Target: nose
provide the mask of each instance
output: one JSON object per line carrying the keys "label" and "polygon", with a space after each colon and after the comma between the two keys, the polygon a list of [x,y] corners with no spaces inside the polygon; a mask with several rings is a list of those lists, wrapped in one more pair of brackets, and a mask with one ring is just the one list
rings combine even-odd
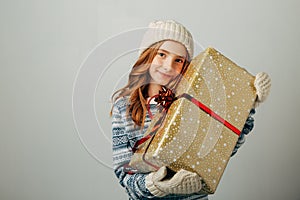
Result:
{"label": "nose", "polygon": [[173,66],[175,62],[171,57],[168,57],[168,58],[164,60],[163,65],[164,70],[167,71],[172,71],[173,67]]}

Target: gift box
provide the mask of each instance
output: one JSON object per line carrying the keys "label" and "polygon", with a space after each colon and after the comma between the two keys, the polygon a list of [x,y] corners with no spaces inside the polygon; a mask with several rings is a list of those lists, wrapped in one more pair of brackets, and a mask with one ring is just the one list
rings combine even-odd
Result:
{"label": "gift box", "polygon": [[203,191],[210,194],[214,193],[222,176],[243,127],[255,100],[256,94],[254,83],[255,77],[213,48],[208,48],[194,58],[181,79],[173,95],[173,101],[169,107],[162,108],[160,112],[156,114],[147,130],[143,139],[139,143],[129,164],[133,168],[137,169],[141,172],[148,172],[157,170],[160,166],[166,166],[175,171],[184,169],[195,172],[201,176],[203,180]]}

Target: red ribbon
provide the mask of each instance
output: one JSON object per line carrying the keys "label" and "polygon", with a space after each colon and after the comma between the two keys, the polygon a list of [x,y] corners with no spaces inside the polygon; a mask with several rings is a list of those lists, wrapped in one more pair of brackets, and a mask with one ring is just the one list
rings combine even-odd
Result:
{"label": "red ribbon", "polygon": [[169,108],[173,102],[180,98],[185,98],[192,102],[194,104],[199,108],[221,123],[235,133],[235,134],[240,135],[241,131],[233,125],[206,106],[202,103],[190,95],[186,93],[184,93],[176,97],[172,90],[164,87],[162,87],[162,90],[158,92],[160,93],[156,95],[155,95],[148,100],[147,107],[149,115],[152,120],[153,116],[150,110],[150,102],[154,97],[154,99],[158,104],[162,106],[163,110],[162,111],[162,115],[155,124],[150,133],[139,140],[134,144],[133,151],[134,152],[137,150],[140,145],[144,143],[151,138],[151,139],[148,146],[147,146],[142,158],[144,162],[153,167],[156,169],[159,169],[159,166],[157,166],[149,162],[145,159],[145,155],[154,137],[153,137],[161,126],[161,125],[165,118],[167,112]]}
{"label": "red ribbon", "polygon": [[152,120],[153,116],[150,110],[150,102],[154,97],[154,99],[158,104],[162,106],[165,111],[167,111],[172,103],[176,100],[183,97],[187,99],[197,106],[199,108],[221,123],[232,131],[238,135],[240,135],[241,131],[233,125],[206,106],[202,103],[190,95],[186,93],[184,93],[176,97],[172,90],[164,87],[161,88],[163,89],[159,91],[159,94],[155,95],[148,100],[147,106],[148,112]]}
{"label": "red ribbon", "polygon": [[184,93],[177,98],[179,98],[183,97],[189,100],[202,110],[218,121],[222,123],[225,126],[235,133],[239,136],[241,132],[240,130],[226,120],[224,119],[216,113],[209,108],[193,97],[186,93]]}

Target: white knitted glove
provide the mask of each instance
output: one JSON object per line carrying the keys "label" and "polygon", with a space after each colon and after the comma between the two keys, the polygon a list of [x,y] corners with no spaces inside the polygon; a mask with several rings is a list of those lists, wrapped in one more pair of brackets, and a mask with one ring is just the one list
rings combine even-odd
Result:
{"label": "white knitted glove", "polygon": [[169,193],[159,190],[154,184],[154,182],[157,182],[162,180],[167,174],[167,168],[164,166],[159,169],[159,170],[155,172],[151,172],[150,174],[146,176],[145,181],[146,187],[154,196],[161,197],[165,196]]}
{"label": "white knitted glove", "polygon": [[[149,184],[149,181],[147,186],[147,176],[146,179],[146,185],[149,190],[151,193],[155,195],[149,188],[155,188],[155,192],[158,193],[157,191],[158,191],[162,192],[158,194],[165,194],[163,195],[172,194],[190,194],[201,191],[202,186],[201,181],[201,177],[195,173],[182,169],[179,171],[170,179],[169,180],[155,179],[152,176],[152,184]],[[161,173],[160,171],[161,169],[156,173]],[[161,175],[160,178],[162,177]],[[149,186],[151,185],[152,187]]]}
{"label": "white knitted glove", "polygon": [[270,92],[271,84],[271,80],[268,74],[264,72],[259,72],[255,77],[254,85],[256,89],[256,93],[257,97],[255,102],[254,104],[254,108],[257,108],[260,104],[260,103],[264,102],[267,98]]}

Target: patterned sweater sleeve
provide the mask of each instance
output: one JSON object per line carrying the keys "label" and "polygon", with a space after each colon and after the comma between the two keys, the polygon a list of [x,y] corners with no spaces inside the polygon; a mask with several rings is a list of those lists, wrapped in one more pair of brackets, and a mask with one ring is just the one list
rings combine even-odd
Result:
{"label": "patterned sweater sleeve", "polygon": [[145,185],[145,178],[147,174],[137,173],[133,174],[129,174],[124,171],[124,164],[128,164],[130,160],[133,153],[132,153],[130,145],[128,145],[129,138],[128,134],[130,134],[126,130],[126,118],[124,117],[126,112],[126,106],[124,106],[124,102],[120,101],[115,103],[112,114],[112,128],[113,150],[113,159],[114,171],[118,179],[121,186],[125,188],[127,192],[131,199],[152,198],[154,197],[148,190]]}
{"label": "patterned sweater sleeve", "polygon": [[234,148],[232,152],[231,156],[235,155],[238,150],[242,145],[243,144],[245,143],[245,138],[246,140],[245,135],[246,135],[250,132],[251,132],[254,126],[254,120],[253,116],[255,113],[255,109],[251,109],[251,110],[248,117],[242,130],[235,147]]}

